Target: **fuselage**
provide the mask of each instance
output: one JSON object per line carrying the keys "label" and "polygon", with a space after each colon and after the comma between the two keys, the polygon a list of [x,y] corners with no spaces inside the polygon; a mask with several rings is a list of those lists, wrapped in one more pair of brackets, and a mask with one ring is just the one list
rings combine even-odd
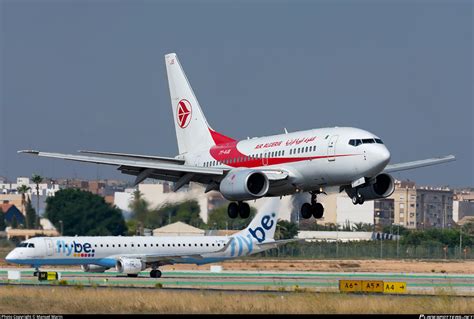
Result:
{"label": "fuselage", "polygon": [[250,168],[262,170],[282,169],[290,173],[289,178],[290,183],[273,184],[267,195],[272,196],[290,194],[297,190],[308,191],[324,187],[340,185],[346,185],[362,177],[372,177],[382,172],[390,159],[390,153],[379,137],[367,131],[355,128],[345,127],[335,127],[309,130],[257,138],[235,141],[215,132],[211,131],[213,138],[217,143],[212,147],[199,150],[179,156],[185,160],[188,165],[233,169],[238,168]]}
{"label": "fuselage", "polygon": [[[229,247],[225,247],[231,237],[223,236],[177,236],[169,237],[147,236],[129,236],[51,237],[44,237],[32,238],[22,243],[6,256],[6,261],[12,263],[30,265],[37,267],[44,265],[86,265],[91,264],[109,268],[115,267],[117,259],[121,257],[134,258],[139,258],[143,256],[174,256],[171,263],[184,263],[203,264],[246,255],[260,251],[254,241],[247,236],[236,235]],[[199,254],[199,258],[193,258]]]}

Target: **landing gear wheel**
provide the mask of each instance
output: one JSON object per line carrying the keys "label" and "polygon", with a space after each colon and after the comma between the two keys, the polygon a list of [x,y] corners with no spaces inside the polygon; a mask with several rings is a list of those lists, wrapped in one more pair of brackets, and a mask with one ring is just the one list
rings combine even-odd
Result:
{"label": "landing gear wheel", "polygon": [[315,203],[312,207],[312,214],[314,218],[319,219],[323,217],[324,212],[324,208],[322,204],[320,203]]}
{"label": "landing gear wheel", "polygon": [[160,270],[156,269],[154,269],[150,271],[150,277],[153,278],[160,278],[162,274]]}
{"label": "landing gear wheel", "polygon": [[228,215],[231,219],[235,219],[238,216],[239,212],[239,207],[237,203],[233,202],[230,202],[228,206]]}
{"label": "landing gear wheel", "polygon": [[353,196],[352,199],[352,201],[353,205],[357,205],[359,201],[358,200],[357,196]]}
{"label": "landing gear wheel", "polygon": [[301,207],[301,216],[305,219],[307,219],[311,217],[312,215],[312,206],[308,203],[304,203]]}
{"label": "landing gear wheel", "polygon": [[359,204],[361,205],[363,204],[365,200],[362,195],[361,195],[358,193],[356,193],[356,195],[352,197],[352,203],[355,205]]}
{"label": "landing gear wheel", "polygon": [[239,214],[242,219],[245,219],[249,217],[250,215],[250,207],[248,203],[240,202],[239,205]]}

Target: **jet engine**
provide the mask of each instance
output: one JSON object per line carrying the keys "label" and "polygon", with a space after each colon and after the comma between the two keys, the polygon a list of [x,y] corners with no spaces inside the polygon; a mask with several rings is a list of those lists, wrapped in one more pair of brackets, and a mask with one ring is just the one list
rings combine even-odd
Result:
{"label": "jet engine", "polygon": [[395,187],[394,180],[392,176],[388,174],[383,173],[378,175],[362,187],[354,188],[347,188],[346,193],[352,198],[356,195],[356,191],[365,200],[372,200],[376,199],[385,198],[391,195],[394,191]]}
{"label": "jet engine", "polygon": [[220,192],[225,198],[231,201],[242,201],[256,199],[265,196],[269,188],[269,181],[267,176],[263,172],[247,169],[238,169],[230,171],[220,184]]}
{"label": "jet engine", "polygon": [[87,264],[85,265],[81,265],[81,269],[85,272],[96,273],[100,273],[104,272],[109,269],[108,267],[104,267],[97,265],[91,264]]}
{"label": "jet engine", "polygon": [[116,265],[116,269],[119,273],[130,274],[138,274],[138,273],[146,268],[146,265],[140,259],[132,258],[122,258],[124,257],[117,259]]}

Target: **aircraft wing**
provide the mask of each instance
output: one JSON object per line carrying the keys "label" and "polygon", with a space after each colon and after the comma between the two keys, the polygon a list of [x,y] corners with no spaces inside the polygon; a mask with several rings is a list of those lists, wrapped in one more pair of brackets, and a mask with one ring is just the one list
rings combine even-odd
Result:
{"label": "aircraft wing", "polygon": [[[171,264],[188,259],[193,259],[197,261],[204,259],[206,257],[202,254],[195,254],[191,253],[191,254],[176,255],[166,254],[152,254],[142,255],[138,257],[147,263]],[[229,241],[221,248],[217,250],[205,253],[206,255],[215,253],[224,252],[231,244],[235,240],[234,237],[230,237]]]}
{"label": "aircraft wing", "polygon": [[443,157],[427,159],[409,162],[395,164],[391,164],[387,165],[383,172],[388,173],[406,170],[422,167],[428,166],[435,165],[452,161],[455,161],[455,156],[453,155],[449,155]]}
{"label": "aircraft wing", "polygon": [[137,176],[134,184],[138,184],[147,178],[153,178],[175,182],[174,192],[190,181],[194,181],[207,184],[215,180],[219,180],[224,177],[226,171],[222,169],[185,165],[178,160],[170,158],[162,158],[129,154],[84,151],[81,153],[91,153],[96,155],[81,155],[43,152],[30,150],[19,151],[18,152],[36,155],[42,157],[56,158],[68,160],[116,166],[122,173]]}

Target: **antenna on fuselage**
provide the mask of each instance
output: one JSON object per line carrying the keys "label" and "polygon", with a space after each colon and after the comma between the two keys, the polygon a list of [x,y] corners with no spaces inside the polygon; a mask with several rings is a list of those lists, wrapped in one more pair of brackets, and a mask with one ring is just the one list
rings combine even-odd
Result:
{"label": "antenna on fuselage", "polygon": [[288,134],[288,132],[286,128],[284,128],[285,134]]}

